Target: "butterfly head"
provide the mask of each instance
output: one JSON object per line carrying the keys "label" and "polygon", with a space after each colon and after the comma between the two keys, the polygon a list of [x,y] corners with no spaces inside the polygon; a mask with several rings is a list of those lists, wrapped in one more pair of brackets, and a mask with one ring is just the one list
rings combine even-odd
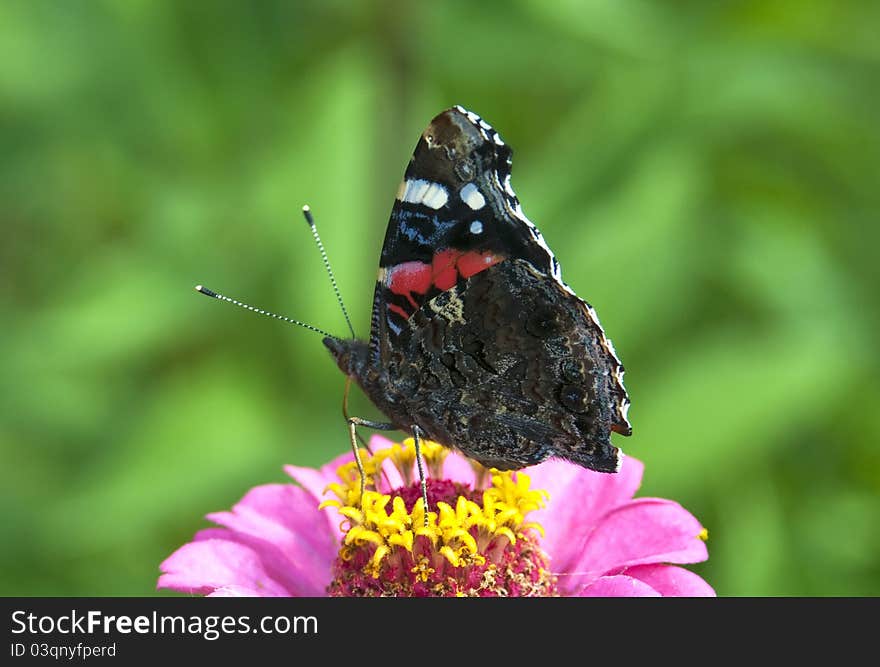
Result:
{"label": "butterfly head", "polygon": [[328,336],[323,339],[324,345],[328,348],[341,371],[346,375],[357,378],[363,375],[368,365],[369,348],[366,342],[356,339],[346,340]]}
{"label": "butterfly head", "polygon": [[422,134],[406,173],[406,178],[416,178],[429,173],[435,180],[452,186],[461,185],[480,180],[483,175],[510,173],[512,152],[492,127],[476,114],[457,105],[435,116]]}

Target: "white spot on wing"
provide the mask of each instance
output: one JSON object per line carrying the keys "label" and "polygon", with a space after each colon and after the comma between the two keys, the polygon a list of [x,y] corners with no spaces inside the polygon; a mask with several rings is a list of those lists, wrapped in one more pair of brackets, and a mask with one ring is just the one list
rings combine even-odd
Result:
{"label": "white spot on wing", "polygon": [[397,199],[403,202],[418,204],[422,204],[436,210],[444,206],[448,200],[448,194],[445,188],[438,183],[420,179],[406,180],[401,186],[398,191]]}
{"label": "white spot on wing", "polygon": [[479,190],[476,185],[472,183],[467,183],[460,191],[460,198],[473,210],[480,210],[485,204],[485,198]]}
{"label": "white spot on wing", "polygon": [[[477,235],[483,233],[483,225],[481,221],[475,219],[470,225],[469,229],[471,233]],[[491,259],[489,256],[487,259]]]}

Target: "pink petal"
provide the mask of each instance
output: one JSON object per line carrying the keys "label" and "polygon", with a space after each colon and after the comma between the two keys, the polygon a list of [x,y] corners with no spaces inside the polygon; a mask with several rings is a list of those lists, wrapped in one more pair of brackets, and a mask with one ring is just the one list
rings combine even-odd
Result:
{"label": "pink petal", "polygon": [[162,573],[158,581],[157,588],[167,588],[191,594],[206,594],[223,587],[238,586],[257,592],[261,597],[290,596],[291,592],[267,573],[260,557],[254,550],[244,545],[221,539],[208,539],[185,544],[168,557],[160,566]]}
{"label": "pink petal", "polygon": [[214,527],[204,529],[200,530],[194,535],[193,542],[217,539],[221,540],[234,541],[232,532],[224,528]]}
{"label": "pink petal", "polygon": [[465,484],[472,488],[475,483],[475,471],[470,461],[465,456],[454,450],[451,450],[445,459],[443,465],[443,478],[455,482]]}
{"label": "pink petal", "polygon": [[316,571],[308,571],[302,566],[291,561],[276,547],[261,538],[223,528],[210,528],[198,532],[194,538],[194,542],[217,540],[233,543],[249,549],[259,558],[263,569],[269,576],[280,583],[287,592],[286,595],[295,597],[322,596],[326,594],[326,588],[331,578],[331,565],[327,566],[323,573]]}
{"label": "pink petal", "polygon": [[222,528],[207,528],[196,533],[193,542],[216,541],[230,542],[251,550],[260,560],[262,569],[273,579],[279,582],[287,592],[285,596],[304,597],[313,597],[324,596],[332,575],[330,564],[322,571],[309,571],[284,556],[277,547],[258,537]]}
{"label": "pink petal", "polygon": [[[389,458],[382,461],[382,476],[380,477],[379,488],[378,490],[383,493],[388,493],[394,489],[400,488],[404,485],[404,481],[402,475],[393,461]],[[371,446],[375,443],[371,440]]]}
{"label": "pink petal", "polygon": [[[325,500],[333,498],[333,494],[324,494],[325,489],[331,483],[340,482],[336,472],[340,466],[353,460],[353,455],[350,451],[337,457],[319,469],[289,465],[284,466],[284,471],[314,497],[316,506]],[[339,528],[342,517],[335,508],[329,507],[322,511],[323,519],[329,527],[332,534],[336,535],[341,539],[342,534]]]}
{"label": "pink petal", "polygon": [[377,433],[374,433],[371,437],[369,443],[371,450],[374,452],[384,449],[390,448],[396,443],[388,438]]}
{"label": "pink petal", "polygon": [[262,597],[262,595],[257,591],[242,586],[234,585],[220,587],[208,594],[207,597]]}
{"label": "pink petal", "polygon": [[600,577],[585,587],[577,595],[581,597],[656,597],[661,596],[659,592],[646,583],[638,579],[624,575],[610,575]]}
{"label": "pink petal", "polygon": [[323,595],[330,578],[331,568],[338,549],[337,535],[326,528],[313,497],[303,489],[287,484],[272,484],[256,487],[249,491],[241,501],[234,506],[232,512],[221,512],[207,515],[211,521],[230,530],[233,534],[224,537],[245,544],[256,550],[268,571],[291,591],[299,595]]}
{"label": "pink petal", "polygon": [[337,457],[319,469],[289,465],[284,466],[285,472],[314,496],[319,503],[325,499],[324,491],[328,484],[339,481],[337,470],[340,466],[353,460],[353,454],[349,451]]}
{"label": "pink petal", "polygon": [[563,460],[551,460],[524,470],[531,477],[531,488],[548,490],[550,497],[546,507],[529,515],[529,521],[536,521],[544,527],[545,535],[540,544],[551,559],[551,565],[555,571],[567,571],[572,569],[580,554],[584,539],[604,514],[618,506],[630,501],[641,482],[644,466],[639,460],[626,456],[618,473],[598,473]]}
{"label": "pink petal", "polygon": [[625,574],[645,582],[664,596],[697,597],[715,597],[716,593],[713,588],[698,575],[686,569],[670,565],[640,565],[627,568]]}
{"label": "pink petal", "polygon": [[565,584],[575,590],[590,583],[601,575],[635,565],[663,563],[691,563],[705,560],[708,556],[705,544],[698,536],[704,530],[697,520],[679,504],[669,500],[650,498],[640,498],[629,502],[607,513],[583,540],[574,540],[581,555],[571,569],[572,576],[566,577]]}

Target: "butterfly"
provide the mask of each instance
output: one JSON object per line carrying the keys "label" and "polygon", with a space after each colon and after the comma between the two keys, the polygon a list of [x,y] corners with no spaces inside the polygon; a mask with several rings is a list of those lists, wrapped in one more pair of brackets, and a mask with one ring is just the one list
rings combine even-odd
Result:
{"label": "butterfly", "polygon": [[485,466],[502,470],[522,469],[555,456],[595,471],[617,472],[622,452],[611,443],[611,432],[628,436],[633,432],[627,416],[630,401],[623,383],[624,369],[593,308],[562,281],[560,265],[536,226],[525,217],[511,183],[512,150],[492,127],[476,114],[456,105],[433,118],[420,137],[396,195],[381,252],[372,308],[370,340],[325,337],[324,341],[342,372],[354,380],[390,422],[378,423],[356,418],[349,419],[353,446],[356,424],[397,430],[428,439],[457,450]]}

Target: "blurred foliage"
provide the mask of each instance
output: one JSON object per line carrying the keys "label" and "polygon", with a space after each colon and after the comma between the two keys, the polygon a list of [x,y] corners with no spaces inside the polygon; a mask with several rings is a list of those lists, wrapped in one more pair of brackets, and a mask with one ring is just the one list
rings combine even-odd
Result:
{"label": "blurred foliage", "polygon": [[[880,211],[880,5],[873,2],[575,2],[201,2],[8,0],[0,4],[0,193],[2,200],[0,378],[0,593],[7,595],[152,595],[160,561],[206,523],[201,515],[231,506],[251,485],[283,480],[282,463],[317,465],[348,447],[340,410],[344,381],[317,336],[220,305],[192,292],[196,282],[343,334],[346,327],[298,209],[311,203],[359,334],[366,335],[379,249],[396,187],[419,133],[436,112],[458,102],[486,117],[515,149],[514,182],[525,209],[557,252],[569,284],[595,306],[627,367],[635,436],[619,443],[648,465],[642,493],[674,498],[694,512],[710,530],[710,561],[695,568],[723,595],[880,595],[880,492],[878,350]],[[355,396],[353,412],[378,417],[364,397]]]}

